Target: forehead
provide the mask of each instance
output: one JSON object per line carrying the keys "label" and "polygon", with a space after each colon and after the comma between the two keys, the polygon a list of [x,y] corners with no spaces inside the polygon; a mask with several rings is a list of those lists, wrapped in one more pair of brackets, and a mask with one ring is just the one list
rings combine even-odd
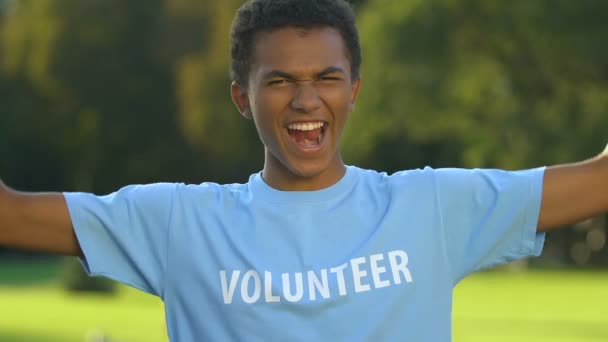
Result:
{"label": "forehead", "polygon": [[287,27],[267,32],[261,32],[256,36],[250,73],[255,77],[273,70],[285,71],[297,76],[307,76],[329,67],[337,67],[348,72],[350,71],[350,62],[344,40],[338,30],[330,27],[317,27],[308,29],[292,27]]}

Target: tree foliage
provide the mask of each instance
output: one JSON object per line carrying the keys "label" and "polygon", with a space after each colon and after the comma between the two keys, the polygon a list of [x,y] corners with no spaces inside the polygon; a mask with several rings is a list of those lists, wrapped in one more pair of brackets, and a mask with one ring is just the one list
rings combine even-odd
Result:
{"label": "tree foliage", "polygon": [[407,166],[413,166],[407,160],[438,165],[456,164],[460,166],[518,168],[576,160],[594,155],[603,144],[608,123],[608,49],[604,43],[608,33],[602,13],[606,12],[608,5],[601,1],[572,2],[565,0],[504,3],[478,0],[393,1],[387,0],[370,0],[361,13],[359,21],[365,58],[363,72],[364,90],[346,136],[345,148],[352,159],[365,163],[369,160],[400,160]]}
{"label": "tree foliage", "polygon": [[[1,162],[4,177],[20,188],[35,189],[54,187],[104,192],[129,183],[176,179],[183,181],[245,179],[243,173],[255,171],[252,149],[259,153],[260,147],[255,142],[255,130],[235,113],[229,95],[227,35],[232,13],[238,4],[176,0],[168,1],[127,1],[19,0],[8,12],[2,26],[1,46],[5,53],[0,85],[13,90],[4,93],[2,136],[6,140],[2,145],[13,152]],[[31,180],[44,178],[39,169],[45,170],[46,180],[38,182]],[[251,144],[242,144],[241,139],[250,136]]]}
{"label": "tree foliage", "polygon": [[242,1],[233,0],[227,1],[202,2],[195,0],[181,0],[169,2],[170,27],[180,27],[182,22],[204,23],[205,29],[193,35],[199,39],[198,48],[191,49],[185,53],[177,53],[174,62],[176,89],[178,100],[178,113],[181,131],[188,142],[212,161],[207,167],[213,174],[222,175],[226,181],[244,180],[243,169],[253,172],[255,167],[261,168],[262,147],[251,122],[239,115],[230,97],[229,58],[229,39],[230,25],[235,12]]}

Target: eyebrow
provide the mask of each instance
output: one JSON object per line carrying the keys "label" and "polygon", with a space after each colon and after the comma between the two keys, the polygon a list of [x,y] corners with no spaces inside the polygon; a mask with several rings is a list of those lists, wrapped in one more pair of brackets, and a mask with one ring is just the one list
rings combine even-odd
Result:
{"label": "eyebrow", "polygon": [[[263,75],[263,80],[268,80],[274,78],[284,78],[292,80],[297,80],[297,77],[288,73],[284,71],[278,70],[273,70]],[[345,74],[344,70],[338,67],[332,66],[326,68],[319,72],[315,74],[315,78],[319,78],[328,74],[336,73],[340,73]]]}

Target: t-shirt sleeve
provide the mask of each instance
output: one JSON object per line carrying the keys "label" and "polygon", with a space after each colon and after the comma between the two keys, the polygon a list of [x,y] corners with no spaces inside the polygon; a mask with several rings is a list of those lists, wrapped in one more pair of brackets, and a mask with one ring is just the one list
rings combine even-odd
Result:
{"label": "t-shirt sleeve", "polygon": [[467,170],[463,169],[440,169],[435,172],[438,200],[445,237],[448,261],[452,270],[454,283],[473,272],[526,257],[540,255],[544,242],[544,234],[536,232],[541,204],[544,168],[523,171],[509,171],[482,169]]}
{"label": "t-shirt sleeve", "polygon": [[128,186],[110,195],[98,196],[87,193],[64,193],[75,232],[84,255],[81,260],[88,274],[94,276],[103,276],[126,284],[158,296],[162,296],[168,246],[167,237],[176,185],[163,183],[165,184],[138,185]]}

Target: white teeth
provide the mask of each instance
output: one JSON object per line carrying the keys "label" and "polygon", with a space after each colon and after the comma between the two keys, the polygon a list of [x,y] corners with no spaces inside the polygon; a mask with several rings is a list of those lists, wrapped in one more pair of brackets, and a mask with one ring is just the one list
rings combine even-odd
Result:
{"label": "white teeth", "polygon": [[314,123],[293,123],[288,125],[288,129],[292,130],[309,131],[317,129],[323,127],[324,123],[322,122],[318,122]]}

